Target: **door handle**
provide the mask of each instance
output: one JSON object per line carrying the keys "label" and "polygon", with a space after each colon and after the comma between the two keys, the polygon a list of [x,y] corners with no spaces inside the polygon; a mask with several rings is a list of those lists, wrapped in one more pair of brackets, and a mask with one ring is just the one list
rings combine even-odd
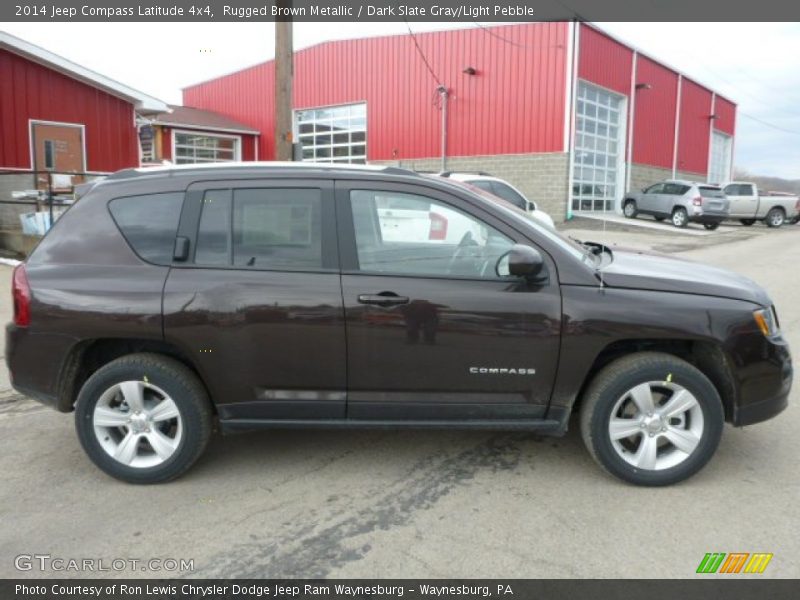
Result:
{"label": "door handle", "polygon": [[404,296],[399,296],[392,292],[381,292],[377,294],[361,294],[357,297],[360,304],[375,305],[386,307],[396,305],[406,304],[409,303],[409,298]]}

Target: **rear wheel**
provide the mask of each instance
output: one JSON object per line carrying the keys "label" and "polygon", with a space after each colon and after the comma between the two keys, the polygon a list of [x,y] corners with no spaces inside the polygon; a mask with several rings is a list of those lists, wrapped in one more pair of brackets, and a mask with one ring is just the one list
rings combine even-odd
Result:
{"label": "rear wheel", "polygon": [[718,392],[705,375],[688,363],[670,354],[642,352],[619,359],[602,370],[593,380],[584,396],[580,414],[581,433],[586,446],[595,460],[608,472],[626,481],[640,485],[661,486],[679,482],[696,473],[709,461],[719,444],[724,420],[724,413]]}
{"label": "rear wheel", "polygon": [[204,451],[211,433],[211,408],[205,389],[194,373],[174,359],[158,355],[141,353],[122,357],[102,367],[89,378],[80,391],[75,409],[76,428],[81,443],[89,458],[101,469],[111,476],[132,483],[158,483],[174,479],[189,469]]}
{"label": "rear wheel", "polygon": [[679,228],[683,228],[687,226],[688,222],[688,214],[685,208],[681,207],[676,207],[673,211],[671,217],[671,221],[674,226]]}
{"label": "rear wheel", "polygon": [[705,223],[703,224],[705,229],[711,231],[715,230],[719,228],[719,223]]}
{"label": "rear wheel", "polygon": [[751,226],[755,223],[755,219],[740,219],[740,223],[744,226],[748,226],[747,227]]}
{"label": "rear wheel", "polygon": [[784,223],[785,219],[785,213],[782,208],[778,207],[773,207],[767,214],[765,220],[767,226],[773,228],[777,228],[781,227]]}
{"label": "rear wheel", "polygon": [[623,206],[623,213],[626,218],[634,218],[637,216],[638,212],[637,206],[635,200],[627,199]]}

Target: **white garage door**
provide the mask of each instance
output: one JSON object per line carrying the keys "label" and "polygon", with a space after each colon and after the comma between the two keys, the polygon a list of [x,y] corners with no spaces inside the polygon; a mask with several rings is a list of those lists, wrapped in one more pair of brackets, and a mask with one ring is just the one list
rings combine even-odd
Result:
{"label": "white garage door", "polygon": [[711,161],[708,178],[709,182],[720,184],[726,182],[730,177],[731,163],[732,137],[715,131],[712,136]]}
{"label": "white garage door", "polygon": [[578,94],[576,106],[576,125],[573,176],[572,209],[578,211],[614,211],[622,177],[622,158],[624,153],[625,99],[626,98],[582,81],[578,85]]}

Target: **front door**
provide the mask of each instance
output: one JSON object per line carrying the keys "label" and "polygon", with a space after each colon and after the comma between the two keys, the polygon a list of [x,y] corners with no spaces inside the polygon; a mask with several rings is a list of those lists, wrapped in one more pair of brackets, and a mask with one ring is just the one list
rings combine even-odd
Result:
{"label": "front door", "polygon": [[638,208],[643,211],[652,212],[663,212],[664,208],[660,205],[667,203],[662,201],[664,189],[664,183],[657,183],[646,189],[642,194],[640,198],[640,205]]}
{"label": "front door", "polygon": [[221,420],[345,418],[346,360],[345,330],[338,265],[332,183],[311,179],[304,181],[285,180],[221,181],[197,184],[189,188],[178,234],[190,240],[189,257],[173,264],[165,286],[163,303],[165,339],[193,358],[216,401]]}
{"label": "front door", "polygon": [[416,185],[338,181],[336,190],[342,267],[342,283],[347,329],[348,385],[348,417],[356,419],[394,419],[417,420],[543,418],[548,404],[556,370],[560,339],[560,295],[554,266],[547,257],[549,281],[538,283],[496,274],[496,264],[516,242],[532,243],[481,209],[436,190]]}

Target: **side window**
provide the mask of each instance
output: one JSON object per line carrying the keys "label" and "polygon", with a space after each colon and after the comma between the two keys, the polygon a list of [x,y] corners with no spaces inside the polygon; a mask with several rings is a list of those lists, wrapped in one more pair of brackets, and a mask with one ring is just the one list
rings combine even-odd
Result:
{"label": "side window", "polygon": [[737,196],[741,195],[745,195],[743,192],[743,188],[746,186],[741,186],[738,184],[730,184],[724,188],[724,193],[727,195]]}
{"label": "side window", "polygon": [[317,189],[299,189],[258,188],[254,189],[234,189],[232,198],[233,266],[261,269],[318,269],[322,267],[321,216],[321,191]]}
{"label": "side window", "polygon": [[518,193],[512,188],[506,184],[494,181],[492,183],[495,195],[509,202],[515,206],[523,210],[527,210],[527,200]]}
{"label": "side window", "polygon": [[231,246],[230,242],[231,230],[230,218],[231,214],[231,190],[210,190],[205,192],[203,199],[196,245],[195,263],[205,265],[231,265]]}
{"label": "side window", "polygon": [[124,237],[139,257],[149,262],[164,265],[171,264],[173,255],[176,234],[184,197],[184,193],[162,193],[156,194],[124,197],[115,199],[109,202],[109,209],[114,220]]}
{"label": "side window", "polygon": [[[495,269],[499,259],[512,248],[513,241],[493,228],[475,218],[434,199],[418,195],[388,191],[354,190],[350,195],[360,271],[392,274],[443,277],[449,276],[494,279],[498,277]],[[385,208],[399,203],[403,205],[403,209]]]}
{"label": "side window", "polygon": [[751,185],[740,185],[739,188],[739,195],[748,196],[753,196],[754,194],[753,186]]}
{"label": "side window", "polygon": [[651,186],[645,190],[646,195],[647,194],[658,194],[663,193],[664,185],[665,184],[659,183]]}

